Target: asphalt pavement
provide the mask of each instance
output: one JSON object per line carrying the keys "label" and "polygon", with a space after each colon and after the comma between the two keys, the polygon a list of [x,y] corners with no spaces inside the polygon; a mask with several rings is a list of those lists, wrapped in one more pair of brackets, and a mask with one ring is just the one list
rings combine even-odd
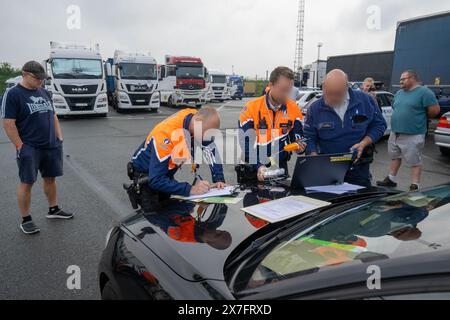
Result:
{"label": "asphalt pavement", "polygon": [[[126,165],[132,153],[145,138],[156,123],[179,110],[162,106],[157,114],[143,111],[120,114],[112,110],[108,118],[79,117],[60,120],[65,138],[64,147],[65,159],[64,166],[65,174],[63,178],[58,179],[58,196],[60,205],[65,209],[75,213],[75,219],[68,221],[49,221],[45,217],[48,208],[40,179],[32,191],[32,217],[41,229],[41,233],[34,236],[25,236],[19,229],[20,218],[16,202],[15,192],[18,179],[14,148],[1,129],[0,136],[0,159],[2,166],[0,173],[0,299],[100,299],[97,277],[97,265],[104,247],[106,235],[113,225],[133,212],[126,194],[122,187],[122,183],[127,181]],[[450,181],[450,159],[441,156],[438,149],[433,142],[433,136],[429,134],[424,156],[425,168],[423,180],[423,187],[431,186]],[[222,130],[236,129],[239,113],[246,100],[210,104],[219,110],[222,120]],[[372,169],[374,180],[381,179],[386,175],[389,162],[387,151],[387,140],[382,140],[377,147],[378,151]],[[81,290],[68,290],[66,283],[68,277],[67,268],[74,265],[81,268]],[[399,189],[406,189],[410,183],[408,168],[401,168]],[[233,164],[226,164],[225,171],[227,182],[232,183],[236,182]],[[190,170],[184,169],[176,176],[179,181],[192,181]],[[206,178],[208,170],[202,169]]]}

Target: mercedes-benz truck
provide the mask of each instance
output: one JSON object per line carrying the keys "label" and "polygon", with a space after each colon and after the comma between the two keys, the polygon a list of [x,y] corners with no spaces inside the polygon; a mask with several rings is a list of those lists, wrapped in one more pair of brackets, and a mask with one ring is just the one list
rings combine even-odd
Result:
{"label": "mercedes-benz truck", "polygon": [[205,77],[206,75],[206,69],[201,59],[196,57],[176,56],[166,55],[165,64],[160,66],[160,73],[158,89],[161,97],[161,102],[171,107],[178,106],[187,106],[191,105],[199,107],[206,103],[206,98],[207,94]]}

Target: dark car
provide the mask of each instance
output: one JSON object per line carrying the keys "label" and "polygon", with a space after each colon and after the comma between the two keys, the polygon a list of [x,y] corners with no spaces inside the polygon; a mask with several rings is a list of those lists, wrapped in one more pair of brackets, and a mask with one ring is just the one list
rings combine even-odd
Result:
{"label": "dark car", "polygon": [[[103,299],[184,299],[188,300],[213,299],[229,300],[240,299],[370,299],[440,298],[450,299],[450,184],[418,192],[408,194],[369,188],[359,193],[340,196],[321,194],[309,195],[330,202],[329,206],[283,222],[272,224],[244,213],[241,208],[296,194],[292,191],[277,187],[261,187],[243,191],[238,195],[244,199],[238,205],[214,204],[208,205],[172,200],[151,212],[138,211],[111,231],[99,267],[99,284]],[[376,270],[380,271],[381,288],[368,287],[368,279]]]}

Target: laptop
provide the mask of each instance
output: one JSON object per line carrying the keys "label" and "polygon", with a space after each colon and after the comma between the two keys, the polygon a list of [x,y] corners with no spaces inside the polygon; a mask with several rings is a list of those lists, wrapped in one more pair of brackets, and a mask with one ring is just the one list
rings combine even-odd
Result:
{"label": "laptop", "polygon": [[291,180],[282,181],[281,184],[288,186],[293,189],[299,189],[318,186],[338,185],[344,183],[345,177],[353,162],[354,157],[352,153],[341,153],[343,154],[322,155],[314,156],[298,157],[296,163],[294,171]]}

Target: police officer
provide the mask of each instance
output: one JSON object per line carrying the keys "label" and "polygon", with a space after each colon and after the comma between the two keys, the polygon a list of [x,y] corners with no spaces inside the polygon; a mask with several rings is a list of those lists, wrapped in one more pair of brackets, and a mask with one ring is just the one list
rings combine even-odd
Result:
{"label": "police officer", "polygon": [[383,136],[387,126],[385,121],[374,99],[363,91],[349,89],[347,75],[341,70],[335,69],[328,74],[323,84],[323,97],[312,104],[307,113],[305,124],[305,135],[308,139],[307,153],[312,155],[344,153],[351,151],[356,153],[356,161],[345,178],[346,182],[368,187],[371,185],[370,163],[373,159],[374,144]]}
{"label": "police officer", "polygon": [[[258,98],[247,103],[240,114],[239,123],[239,139],[241,147],[244,152],[244,162],[255,165],[257,170],[258,180],[263,181],[264,179],[263,175],[271,165],[270,157],[276,157],[279,163],[279,167],[285,169],[287,174],[287,164],[290,158],[290,153],[284,151],[284,147],[292,143],[299,143],[298,153],[304,152],[306,145],[302,142],[303,136],[302,115],[297,105],[289,96],[292,90],[294,83],[294,75],[293,71],[286,67],[278,67],[270,74],[270,80],[268,89],[266,94]],[[256,149],[253,147],[256,143]]]}
{"label": "police officer", "polygon": [[188,162],[193,163],[191,155],[195,141],[201,144],[204,152],[211,161],[209,163],[212,174],[212,179],[215,184],[214,187],[223,188],[225,184],[223,169],[220,158],[215,149],[214,141],[202,141],[207,131],[220,128],[220,118],[215,108],[205,107],[198,111],[194,109],[186,109],[179,112],[158,124],[150,133],[145,141],[138,148],[134,154],[130,164],[132,173],[128,172],[131,179],[141,180],[148,177],[148,182],[141,187],[143,205],[140,206],[145,209],[151,207],[160,202],[167,199],[172,195],[184,196],[201,195],[207,193],[213,185],[201,179],[196,179],[194,185],[179,182],[174,179],[174,175],[182,165]]}

